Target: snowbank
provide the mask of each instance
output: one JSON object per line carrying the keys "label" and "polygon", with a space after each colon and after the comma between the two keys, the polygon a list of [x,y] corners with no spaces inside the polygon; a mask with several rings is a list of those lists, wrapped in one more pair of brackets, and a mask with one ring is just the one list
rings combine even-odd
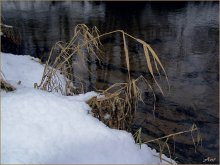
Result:
{"label": "snowbank", "polygon": [[16,85],[20,80],[21,82],[21,86],[34,87],[34,83],[39,83],[43,74],[44,66],[39,63],[39,59],[29,56],[15,55],[3,53],[1,53],[1,70],[3,71],[5,79],[9,82],[16,86],[18,85]]}
{"label": "snowbank", "polygon": [[[2,93],[1,100],[1,163],[11,163],[15,164],[20,163],[24,164],[36,163],[34,164],[45,163],[51,163],[56,164],[60,163],[69,164],[77,163],[102,164],[124,163],[129,164],[157,164],[161,161],[153,155],[159,155],[155,151],[151,149],[146,145],[142,145],[141,149],[135,143],[131,134],[127,132],[108,128],[101,122],[89,114],[90,107],[84,102],[97,94],[92,92],[75,96],[65,96],[55,93],[50,93],[32,88],[34,83],[39,83],[43,70],[43,65],[39,64],[36,59],[29,56],[16,56],[11,54],[1,53],[2,70],[6,79],[16,85],[17,91],[6,93]],[[21,85],[16,84],[17,81],[21,81]]]}

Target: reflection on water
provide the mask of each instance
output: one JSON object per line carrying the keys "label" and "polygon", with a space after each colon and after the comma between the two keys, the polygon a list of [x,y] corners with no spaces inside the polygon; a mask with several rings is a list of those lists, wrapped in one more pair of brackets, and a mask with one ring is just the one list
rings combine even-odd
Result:
{"label": "reflection on water", "polygon": [[[73,29],[76,24],[84,23],[91,27],[96,25],[102,33],[117,29],[122,29],[134,36],[143,39],[150,44],[156,51],[165,67],[170,80],[171,88],[170,94],[163,98],[157,91],[156,116],[155,120],[152,114],[152,104],[151,100],[147,101],[146,105],[140,105],[134,125],[134,129],[142,127],[144,140],[148,140],[180,131],[187,130],[194,122],[200,128],[203,139],[203,147],[199,146],[195,154],[194,149],[190,134],[182,135],[175,138],[175,142],[176,150],[175,154],[176,160],[182,163],[202,163],[203,159],[210,157],[216,157],[218,164],[218,150],[219,146],[218,137],[218,126],[219,122],[218,111],[218,82],[219,78],[218,69],[218,46],[219,42],[218,35],[218,2],[172,2],[168,3],[150,2],[126,2],[126,8],[124,2],[48,2],[2,2],[2,14],[6,23],[14,26],[20,33],[23,41],[18,51],[22,54],[30,54],[45,60],[52,46],[59,40],[68,41],[73,33]],[[108,48],[105,55],[107,63],[105,67],[98,67],[95,62],[88,65],[93,74],[92,78],[86,70],[76,70],[76,73],[81,74],[88,80],[87,86],[90,87],[94,86],[99,89],[104,88],[113,83],[118,82],[126,81],[126,72],[122,47],[121,38],[119,34],[113,34],[110,39],[104,41],[104,45]],[[139,45],[129,42],[131,69],[132,75],[136,77],[141,74],[149,75],[145,71],[146,66],[143,57],[142,49]],[[146,99],[149,98],[147,90],[145,94]],[[169,141],[172,147],[173,140]],[[167,85],[161,82],[164,87]],[[152,144],[153,147],[159,147]]]}

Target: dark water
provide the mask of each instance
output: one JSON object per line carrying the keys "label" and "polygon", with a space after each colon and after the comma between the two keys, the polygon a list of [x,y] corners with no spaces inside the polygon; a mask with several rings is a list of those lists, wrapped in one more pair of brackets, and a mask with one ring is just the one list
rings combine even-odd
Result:
{"label": "dark water", "polygon": [[[15,47],[9,45],[7,41],[1,40],[5,51],[23,54],[28,54],[45,60],[52,46],[59,40],[65,41],[69,41],[73,33],[73,29],[76,24],[85,23],[90,27],[97,26],[101,33],[117,29],[122,29],[134,36],[144,40],[152,46],[159,56],[167,72],[171,87],[170,94],[164,97],[158,92],[156,92],[157,98],[155,120],[152,111],[152,103],[148,92],[144,93],[147,100],[147,105],[140,105],[133,128],[135,129],[142,127],[144,140],[149,140],[177,132],[187,130],[195,123],[200,129],[203,140],[202,145],[198,147],[196,154],[191,138],[191,134],[186,134],[175,137],[175,149],[174,158],[181,163],[203,163],[203,160],[208,157],[217,159],[213,163],[219,163],[219,105],[218,101],[219,81],[218,65],[219,67],[218,49],[219,41],[218,2],[136,2],[42,2],[2,2],[2,14],[7,24],[13,25],[20,34],[22,39],[21,45]],[[101,68],[96,67],[95,64],[90,64],[90,68],[94,74],[91,78],[86,71],[79,71],[85,78],[89,79],[88,84],[92,85],[99,89],[104,88],[113,83],[126,81],[126,72],[124,60],[121,56],[122,51],[120,35],[116,34],[104,43],[107,48],[106,55],[108,62],[108,66]],[[130,44],[131,58],[131,70],[134,77],[141,74],[148,75],[145,71],[145,64],[142,56],[137,54],[142,50],[137,44]],[[148,144],[151,146],[158,149],[158,146],[154,144]],[[172,151],[173,139],[169,142]],[[166,87],[162,80],[161,85]]]}

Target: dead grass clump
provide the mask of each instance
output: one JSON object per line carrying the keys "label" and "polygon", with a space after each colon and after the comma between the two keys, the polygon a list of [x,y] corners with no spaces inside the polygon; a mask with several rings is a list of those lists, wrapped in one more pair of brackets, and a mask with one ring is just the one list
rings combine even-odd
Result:
{"label": "dead grass clump", "polygon": [[17,89],[11,85],[11,84],[4,80],[4,76],[2,72],[0,72],[0,79],[1,89],[6,91],[7,92],[13,91]]}
{"label": "dead grass clump", "polygon": [[141,95],[142,95],[141,91],[137,85],[139,81],[143,81],[144,82],[146,86],[150,86],[151,90],[152,89],[150,85],[147,81],[143,76],[141,76],[135,80],[132,80],[128,83],[117,83],[109,87],[108,89],[104,90],[100,90],[101,94],[102,97],[94,97],[88,101],[88,103],[92,109],[93,116],[94,116],[111,128],[114,128],[124,130],[129,130],[135,116],[135,114],[137,107],[139,101],[144,102]]}
{"label": "dead grass clump", "polygon": [[[81,68],[87,68],[86,62],[89,61],[89,57],[91,57],[101,61],[101,58],[99,46],[101,45],[98,35],[98,30],[95,26],[91,31],[85,24],[80,24],[75,27],[74,31],[74,35],[70,42],[66,43],[59,41],[55,45],[51,50],[49,57],[46,63],[44,71],[41,82],[37,87],[44,90],[60,92],[64,95],[73,95],[76,88],[77,88],[77,91],[84,91],[82,83],[83,81],[77,73],[74,74],[74,69],[73,71],[74,66]],[[76,87],[72,86],[76,78],[79,82],[80,86]],[[59,74],[63,74],[65,78],[61,81]]]}
{"label": "dead grass clump", "polygon": [[7,92],[13,91],[17,89],[14,87],[9,83],[2,79],[0,79],[1,89],[6,91]]}
{"label": "dead grass clump", "polygon": [[102,92],[102,97],[99,98],[95,97],[88,101],[88,103],[92,109],[93,116],[97,118],[111,128],[126,130],[128,129],[131,123],[134,116],[134,108],[135,102],[134,98],[130,98],[128,91],[128,87],[129,87],[127,83],[122,83],[124,84],[115,84],[108,89]]}

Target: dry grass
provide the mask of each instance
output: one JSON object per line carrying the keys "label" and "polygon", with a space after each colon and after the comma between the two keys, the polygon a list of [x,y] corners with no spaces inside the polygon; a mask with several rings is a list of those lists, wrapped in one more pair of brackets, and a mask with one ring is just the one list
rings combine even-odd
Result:
{"label": "dry grass", "polygon": [[[147,86],[151,88],[154,95],[154,99],[155,99],[155,95],[152,88],[146,79],[142,76],[134,80],[135,79],[133,79],[127,83],[117,83],[111,86],[105,90],[99,90],[100,94],[104,97],[94,97],[88,101],[88,103],[92,109],[92,111],[93,115],[104,123],[109,127],[124,130],[129,130],[135,116],[135,114],[137,107],[139,101],[144,102],[142,98],[142,94],[141,89],[137,86],[140,81],[145,83],[146,87]],[[105,117],[108,116],[108,118]]]}
{"label": "dry grass", "polygon": [[[74,30],[74,35],[70,42],[66,43],[59,41],[55,45],[51,50],[48,60],[46,64],[41,82],[37,87],[44,90],[51,91],[55,91],[60,92],[65,95],[70,95],[74,94],[74,91],[83,92],[82,83],[80,89],[73,88],[73,80],[76,79],[82,81],[79,75],[73,73],[73,65],[79,65],[79,61],[74,61],[73,58],[76,57],[84,64],[77,67],[82,67],[86,68],[86,61],[88,61],[88,56],[93,57],[101,61],[100,51],[99,47],[101,44],[98,38],[94,38],[98,36],[98,31],[96,27],[95,27],[90,31],[86,25],[81,24],[76,26]],[[65,84],[60,80],[58,75],[60,71],[65,77]]]}
{"label": "dry grass", "polygon": [[[142,144],[155,143],[159,145],[160,151],[159,155],[157,156],[159,157],[161,161],[165,159],[162,158],[162,155],[166,149],[168,151],[170,159],[170,161],[167,161],[168,163],[173,164],[172,159],[174,160],[171,153],[170,147],[168,143],[168,141],[173,139],[174,141],[175,136],[182,135],[180,134],[190,133],[191,135],[192,141],[194,145],[195,151],[195,153],[199,144],[202,144],[202,139],[200,134],[199,129],[194,123],[189,130],[179,132],[167,135],[163,137],[158,138],[151,140],[147,140],[149,141],[142,142],[141,133],[141,129],[138,130],[134,135],[135,142],[141,145]],[[175,151],[175,141],[174,143],[174,153]],[[193,133],[196,134],[196,138],[194,137]]]}
{"label": "dry grass", "polygon": [[4,75],[2,71],[0,71],[0,82],[1,86],[0,84],[1,89],[6,91],[7,92],[13,91],[17,89],[5,80]]}
{"label": "dry grass", "polygon": [[[144,102],[141,96],[142,94],[141,90],[138,86],[139,81],[143,83],[152,91],[154,99],[154,111],[156,98],[152,87],[146,77],[141,76],[136,79],[132,78],[130,72],[130,66],[128,45],[127,42],[128,38],[142,45],[144,53],[143,58],[146,62],[146,70],[148,70],[157,86],[163,95],[164,93],[154,75],[156,71],[160,76],[162,72],[168,81],[164,67],[153,49],[145,42],[128,34],[122,30],[117,30],[99,35],[99,30],[95,27],[90,30],[85,24],[78,24],[74,30],[74,35],[70,41],[66,43],[59,41],[55,45],[51,50],[48,60],[45,66],[43,76],[40,84],[35,84],[35,87],[43,90],[60,92],[64,95],[72,95],[76,93],[84,93],[84,81],[81,76],[74,72],[74,67],[82,68],[90,72],[86,63],[91,59],[96,59],[101,65],[104,58],[101,49],[104,49],[100,41],[102,37],[111,35],[115,33],[120,33],[122,37],[124,50],[124,58],[126,63],[128,80],[127,82],[118,83],[113,85],[106,89],[99,91],[105,98],[93,98],[88,102],[93,109],[93,115],[110,127],[120,129],[128,130],[133,121],[138,103],[140,101]],[[64,74],[65,80],[61,80],[59,74]],[[77,80],[79,84],[73,84]],[[107,119],[105,115],[109,116]]]}
{"label": "dry grass", "polygon": [[[160,75],[160,69],[164,73],[168,83],[168,80],[164,68],[158,57],[151,47],[145,42],[126,33],[122,30],[116,30],[111,32],[105,33],[100,35],[98,29],[95,27],[90,30],[85,24],[80,24],[75,27],[74,31],[74,35],[70,42],[66,43],[59,41],[55,45],[51,50],[48,60],[45,67],[43,76],[41,82],[37,87],[44,90],[51,91],[59,91],[65,95],[72,95],[73,93],[69,93],[66,91],[75,91],[72,88],[73,84],[69,83],[62,83],[58,78],[58,72],[61,71],[61,73],[65,75],[67,81],[74,82],[72,81],[77,80],[82,83],[83,83],[82,77],[73,71],[74,66],[88,70],[86,63],[90,58],[98,60],[101,65],[103,59],[103,55],[101,49],[103,48],[100,39],[105,36],[108,36],[114,33],[121,33],[122,35],[124,47],[124,54],[128,72],[128,79],[130,84],[131,79],[130,72],[130,67],[129,54],[127,42],[127,38],[130,38],[137,42],[143,46],[144,54],[145,57],[143,57],[146,61],[146,65],[153,79],[162,93],[164,93],[161,87],[154,76],[154,72],[158,72]],[[81,87],[75,87],[80,89],[81,92],[83,90],[81,85]],[[153,58],[154,64],[151,63]],[[78,59],[75,62],[74,59]]]}
{"label": "dry grass", "polygon": [[[140,82],[144,83],[152,91],[154,99],[154,111],[156,98],[154,92],[154,90],[148,81],[149,77],[148,78],[141,75],[136,79],[130,76],[130,61],[128,45],[128,39],[130,39],[142,46],[144,54],[142,59],[146,61],[146,69],[150,74],[151,78],[164,96],[164,92],[157,79],[155,73],[159,74],[159,78],[164,75],[169,88],[170,87],[166,73],[166,72],[160,60],[155,52],[151,47],[151,46],[142,40],[134,37],[122,30],[117,30],[102,34],[101,35],[96,27],[95,27],[90,30],[85,24],[80,24],[75,27],[72,39],[67,44],[61,41],[57,42],[51,50],[48,60],[45,66],[43,76],[40,84],[35,84],[35,87],[43,90],[60,92],[64,95],[72,95],[76,93],[84,93],[84,81],[81,76],[74,72],[74,67],[85,69],[92,75],[92,74],[88,68],[87,63],[90,59],[96,59],[101,65],[104,58],[102,51],[104,48],[101,42],[102,37],[105,37],[117,33],[121,34],[123,42],[124,53],[124,57],[127,68],[127,82],[117,83],[103,90],[97,90],[101,95],[103,97],[94,97],[87,102],[91,106],[93,115],[108,126],[115,129],[129,130],[134,118],[137,107],[139,101],[144,102],[142,98],[142,92],[138,84]],[[143,144],[154,142],[157,142],[160,147],[160,158],[162,161],[162,154],[166,148],[171,156],[169,145],[167,143],[170,138],[183,133],[191,132],[193,142],[196,148],[197,145],[201,139],[200,135],[197,136],[197,142],[192,133],[199,130],[194,124],[193,127],[189,130],[176,133],[163,137],[145,142],[142,142],[141,135],[141,128],[134,135],[136,143]],[[59,74],[63,74],[65,78],[65,81],[60,80]],[[76,79],[79,83],[77,84],[73,84]],[[162,144],[158,141],[164,140]]]}

